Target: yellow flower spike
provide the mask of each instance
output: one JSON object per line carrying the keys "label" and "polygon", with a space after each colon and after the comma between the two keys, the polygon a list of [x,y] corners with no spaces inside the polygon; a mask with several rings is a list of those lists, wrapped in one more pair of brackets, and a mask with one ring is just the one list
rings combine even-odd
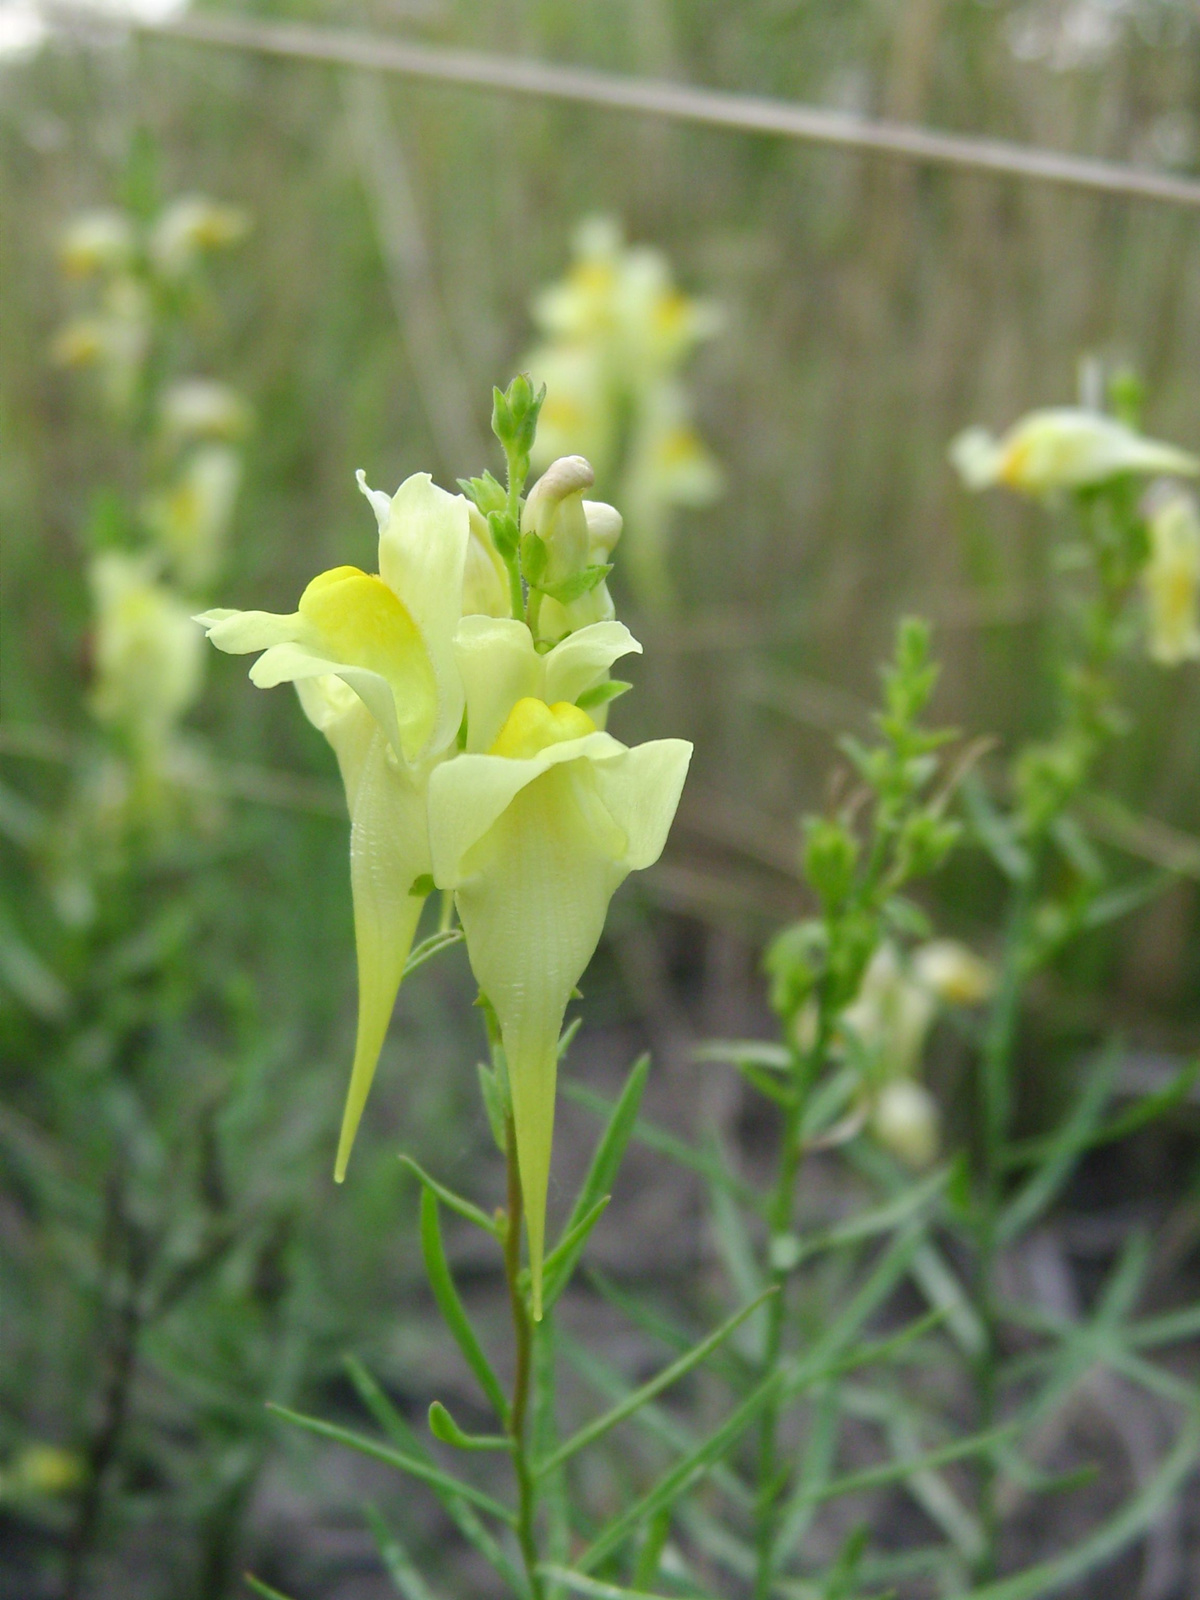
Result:
{"label": "yellow flower spike", "polygon": [[[527,625],[512,618],[464,617],[455,637],[456,654],[467,701],[467,750],[473,754],[491,750],[515,702],[530,697],[546,702],[573,701],[608,678],[610,666],[621,657],[642,650],[625,625],[611,620],[583,627],[543,654],[538,652]],[[603,726],[605,707],[598,707],[593,715],[597,725]]]}
{"label": "yellow flower spike", "polygon": [[435,883],[454,892],[474,974],[498,1016],[509,1070],[521,1179],[524,1192],[535,1318],[540,1318],[545,1215],[553,1128],[557,1046],[566,1006],[599,941],[611,896],[628,873],[651,865],[661,853],[686,774],[692,746],[681,740],[661,740],[630,749],[592,727],[591,718],[567,701],[550,704],[525,696],[511,709],[487,753],[466,753],[434,770],[429,787],[430,843]]}
{"label": "yellow flower spike", "polygon": [[1142,575],[1148,610],[1149,654],[1161,666],[1175,666],[1188,659],[1200,658],[1200,620],[1197,615],[1200,592],[1200,511],[1190,493],[1174,491],[1160,498],[1149,518],[1151,555]]}
{"label": "yellow flower spike", "polygon": [[1063,407],[1036,410],[1023,417],[997,442],[984,428],[972,427],[957,436],[950,446],[950,457],[968,489],[978,490],[997,484],[1036,497],[1058,490],[1094,487],[1120,475],[1195,475],[1200,472],[1200,459],[1178,448],[1143,437],[1124,424],[1100,413],[1080,408]]}

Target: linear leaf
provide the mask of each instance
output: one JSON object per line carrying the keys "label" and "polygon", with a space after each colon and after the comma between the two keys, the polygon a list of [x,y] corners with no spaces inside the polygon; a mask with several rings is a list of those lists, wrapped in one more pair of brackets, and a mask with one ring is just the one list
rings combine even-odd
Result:
{"label": "linear leaf", "polygon": [[266,1600],[291,1600],[288,1596],[258,1579],[247,1571],[243,1576],[245,1582],[252,1591]]}
{"label": "linear leaf", "polygon": [[860,1213],[847,1222],[817,1234],[811,1234],[801,1239],[801,1259],[806,1259],[819,1252],[838,1248],[895,1228],[919,1211],[945,1188],[950,1176],[948,1169],[942,1169],[902,1190],[882,1204]]}
{"label": "linear leaf", "polygon": [[[1200,1058],[1182,1067],[1165,1086],[1136,1100],[1124,1111],[1100,1125],[1089,1138],[1083,1148],[1090,1149],[1123,1139],[1167,1113],[1185,1101],[1200,1077]],[[1023,1141],[1011,1147],[1004,1163],[1010,1167],[1035,1163],[1044,1160],[1054,1141],[1042,1137]]]}
{"label": "linear leaf", "polygon": [[592,1110],[607,1116],[607,1122],[594,1151],[590,1165],[566,1225],[568,1230],[578,1224],[600,1198],[611,1191],[633,1131],[651,1064],[650,1055],[644,1054],[634,1062],[616,1103],[610,1103],[575,1084],[564,1086],[564,1092]]}
{"label": "linear leaf", "polygon": [[594,1227],[608,1207],[611,1197],[607,1195],[601,1197],[581,1219],[572,1226],[568,1226],[561,1238],[545,1260],[543,1271],[543,1310],[549,1308],[568,1285],[578,1260]]}
{"label": "linear leaf", "polygon": [[[646,1591],[631,1589],[591,1578],[584,1574],[558,1565],[540,1564],[537,1570],[543,1576],[560,1583],[573,1592],[588,1597],[592,1600],[666,1600],[666,1597],[657,1596]],[[688,1600],[700,1600],[700,1597],[688,1597]]]}
{"label": "linear leaf", "polygon": [[1106,1105],[1119,1057],[1118,1048],[1111,1046],[1102,1052],[1099,1060],[1089,1073],[1083,1090],[1074,1108],[1050,1143],[1045,1162],[1006,1206],[999,1220],[998,1237],[1002,1244],[1011,1243],[1053,1200],[1069,1177],[1076,1161],[1099,1123]]}
{"label": "linear leaf", "polygon": [[[565,1355],[578,1374],[597,1391],[615,1402],[623,1399],[632,1391],[619,1374],[598,1358],[595,1353],[560,1335],[561,1344]],[[630,1418],[631,1422],[650,1437],[679,1455],[695,1450],[698,1441],[688,1428],[655,1404],[645,1405]],[[752,1510],[755,1501],[752,1491],[726,1466],[718,1464],[713,1468],[712,1482],[736,1505],[746,1512]]]}
{"label": "linear leaf", "polygon": [[[632,1137],[642,1144],[706,1178],[709,1182],[727,1189],[745,1203],[762,1210],[763,1200],[752,1187],[677,1136],[651,1122],[638,1117],[632,1129]],[[615,1109],[614,1103],[581,1085],[569,1083],[563,1085],[562,1092],[565,1097],[598,1115],[609,1116]]]}
{"label": "linear leaf", "polygon": [[1071,1550],[1011,1577],[952,1595],[947,1600],[1037,1600],[1055,1594],[1113,1558],[1151,1528],[1193,1469],[1200,1454],[1200,1407],[1193,1406],[1177,1442],[1152,1479],[1107,1522]]}
{"label": "linear leaf", "polygon": [[428,1278],[443,1319],[485,1394],[506,1428],[509,1420],[509,1405],[501,1385],[475,1333],[457,1292],[445,1253],[441,1232],[437,1196],[428,1188],[424,1188],[421,1197],[420,1230],[423,1255]]}
{"label": "linear leaf", "polygon": [[334,1424],[296,1412],[270,1401],[267,1408],[278,1416],[312,1433],[389,1465],[449,1494],[456,1496],[476,1506],[511,1527],[515,1527],[516,1519],[511,1511],[475,1487],[433,1466],[416,1456],[384,1445]]}
{"label": "linear leaf", "polygon": [[[378,1383],[361,1362],[353,1357],[346,1357],[345,1367],[358,1395],[389,1439],[403,1452],[432,1465],[424,1443],[390,1401]],[[430,1486],[463,1535],[508,1583],[515,1593],[523,1596],[528,1594],[528,1585],[523,1574],[461,1496],[437,1484]]]}
{"label": "linear leaf", "polygon": [[512,1448],[512,1442],[508,1435],[478,1435],[469,1433],[462,1429],[442,1402],[435,1400],[429,1405],[428,1424],[430,1431],[436,1439],[450,1447],[470,1452],[508,1450]]}
{"label": "linear leaf", "polygon": [[500,1237],[497,1223],[477,1206],[440,1183],[431,1176],[410,1156],[403,1154],[399,1158],[402,1165],[411,1171],[426,1190],[432,1193],[450,1209],[473,1223],[494,1238]]}
{"label": "linear leaf", "polygon": [[761,1305],[776,1290],[768,1289],[728,1319],[690,1351],[633,1392],[616,1406],[579,1430],[550,1456],[535,1467],[535,1475],[539,1477],[559,1467],[581,1450],[627,1418],[699,1364]]}
{"label": "linear leaf", "polygon": [[388,1527],[374,1506],[366,1505],[364,1512],[388,1574],[398,1593],[406,1600],[437,1600],[435,1594],[415,1566],[399,1538]]}

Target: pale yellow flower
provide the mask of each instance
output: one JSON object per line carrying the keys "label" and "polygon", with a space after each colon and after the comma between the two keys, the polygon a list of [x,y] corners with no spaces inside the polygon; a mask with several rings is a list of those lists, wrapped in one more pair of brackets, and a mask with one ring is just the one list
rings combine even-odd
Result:
{"label": "pale yellow flower", "polygon": [[250,225],[247,213],[238,207],[214,201],[202,196],[184,196],[170,203],[159,216],[152,229],[148,246],[150,258],[159,272],[166,278],[178,278],[193,270],[203,255],[235,245],[247,234]]}
{"label": "pale yellow flower", "polygon": [[1151,658],[1163,666],[1173,666],[1190,659],[1200,658],[1200,619],[1198,615],[1198,594],[1200,590],[1200,512],[1192,495],[1178,489],[1161,497],[1148,519],[1152,553],[1142,575],[1148,614],[1149,651]]}
{"label": "pale yellow flower", "polygon": [[1037,497],[1054,491],[1095,487],[1123,474],[1154,475],[1194,475],[1200,472],[1200,459],[1173,446],[1147,439],[1117,420],[1088,409],[1064,407],[1036,410],[1023,417],[998,442],[984,428],[972,427],[957,436],[950,446],[950,456],[968,489],[977,490],[997,484]]}

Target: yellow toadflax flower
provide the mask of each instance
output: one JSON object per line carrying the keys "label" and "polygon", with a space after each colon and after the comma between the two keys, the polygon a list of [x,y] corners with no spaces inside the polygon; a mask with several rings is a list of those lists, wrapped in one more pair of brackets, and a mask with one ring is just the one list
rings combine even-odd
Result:
{"label": "yellow toadflax flower", "polygon": [[1120,421],[1088,409],[1064,407],[1036,410],[1023,417],[998,441],[984,428],[972,427],[957,436],[950,446],[950,457],[968,489],[979,490],[996,484],[1037,497],[1058,490],[1093,488],[1123,474],[1154,475],[1194,475],[1200,472],[1200,459],[1175,447],[1145,438]]}
{"label": "yellow toadflax flower", "polygon": [[1164,666],[1176,666],[1184,660],[1200,658],[1200,621],[1198,617],[1198,592],[1200,588],[1200,512],[1192,495],[1177,489],[1160,498],[1149,518],[1151,554],[1142,574],[1148,611],[1150,658]]}
{"label": "yellow toadflax flower", "polygon": [[115,208],[98,208],[80,213],[65,228],[60,238],[59,257],[63,270],[69,277],[86,278],[127,268],[133,260],[135,246],[133,230],[128,215]]}
{"label": "yellow toadflax flower", "polygon": [[197,266],[202,255],[232,246],[245,237],[250,227],[248,215],[238,207],[213,201],[203,196],[184,196],[167,206],[155,222],[148,241],[149,255],[156,269],[166,278],[181,278]]}
{"label": "yellow toadflax flower", "polygon": [[[540,1317],[544,1224],[552,1141],[558,1041],[567,1004],[599,941],[611,897],[628,873],[657,861],[675,812],[692,750],[684,740],[658,740],[630,749],[598,729],[589,714],[570,701],[525,696],[513,705],[485,753],[464,753],[433,772],[429,790],[430,840],[435,883],[454,892],[473,971],[499,1020],[511,1086],[519,1168],[525,1198],[535,1319]],[[632,646],[620,624],[602,623],[575,634],[544,660],[547,693],[567,693]],[[494,726],[498,701],[482,672],[468,673],[468,726]],[[514,660],[526,650],[512,637],[502,647]],[[473,648],[484,654],[477,631]]]}
{"label": "yellow toadflax flower", "polygon": [[127,737],[140,759],[161,768],[175,726],[199,695],[203,674],[202,646],[191,620],[190,607],[157,578],[153,560],[110,550],[93,559],[89,572],[95,607],[93,710],[98,720]]}
{"label": "yellow toadflax flower", "polygon": [[425,797],[431,771],[453,748],[465,704],[452,643],[461,613],[469,524],[467,500],[439,490],[425,473],[406,479],[393,498],[369,489],[358,475],[379,522],[379,574],[343,566],[321,574],[309,584],[293,614],[212,610],[199,618],[215,646],[231,653],[262,651],[249,676],[261,688],[294,681],[305,713],[332,744],[343,776],[351,819],[351,872],[359,978],[358,1034],[334,1172],[342,1181],[425,897],[418,885],[431,871]]}
{"label": "yellow toadflax flower", "polygon": [[237,452],[226,445],[210,444],[191,452],[172,488],[149,499],[145,509],[146,522],[172,563],[181,581],[195,591],[205,589],[219,569],[241,479],[241,461]]}

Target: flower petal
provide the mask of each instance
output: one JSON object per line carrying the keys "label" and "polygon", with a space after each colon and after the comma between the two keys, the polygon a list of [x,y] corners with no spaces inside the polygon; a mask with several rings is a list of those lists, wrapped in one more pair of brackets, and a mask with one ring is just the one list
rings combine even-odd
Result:
{"label": "flower petal", "polygon": [[527,760],[484,754],[463,754],[434,768],[429,781],[430,843],[435,883],[442,889],[457,889],[475,869],[465,858],[520,791],[553,766],[583,758],[599,760],[625,753],[625,747],[605,733],[596,732],[577,739],[555,743]]}
{"label": "flower petal", "polygon": [[[618,829],[596,825],[604,810],[587,791],[593,778],[589,762],[580,759],[554,764],[526,785],[469,853],[457,901],[474,973],[500,1021],[512,1093],[519,1165],[525,1202],[535,1318],[540,1318],[544,1224],[552,1141],[558,1040],[567,1003],[598,943],[611,896],[628,869],[612,849],[623,841]],[[483,758],[462,757],[438,770],[445,771]]]}
{"label": "flower petal", "polygon": [[475,615],[464,617],[455,634],[455,653],[466,699],[467,721],[467,751],[477,753],[489,750],[515,702],[527,696],[542,696],[543,659],[537,655],[529,628],[517,619]]}
{"label": "flower petal", "polygon": [[379,533],[379,568],[381,577],[402,601],[422,634],[437,685],[437,711],[430,743],[439,749],[455,739],[461,720],[465,700],[455,661],[453,639],[461,617],[464,569],[470,529],[468,503],[461,495],[453,496],[434,485],[428,474],[415,474],[404,482],[393,497],[388,520]]}
{"label": "flower petal", "polygon": [[385,735],[361,699],[332,677],[298,680],[297,687],[306,716],[324,733],[335,750],[346,791],[351,820],[350,855],[359,987],[356,1047],[337,1152],[334,1179],[342,1181],[382,1047],[425,898],[408,892],[413,882],[430,870],[424,786],[391,757]]}
{"label": "flower petal", "polygon": [[564,639],[542,659],[545,674],[540,697],[550,703],[561,701],[575,702],[586,690],[603,680],[615,661],[628,654],[642,652],[642,647],[624,624],[614,621],[602,621],[584,627]]}
{"label": "flower petal", "polygon": [[298,612],[284,615],[260,611],[246,611],[224,608],[214,608],[198,615],[193,619],[205,628],[208,638],[219,649],[227,653],[237,654],[261,651],[282,643],[295,641],[302,630],[302,621]]}

